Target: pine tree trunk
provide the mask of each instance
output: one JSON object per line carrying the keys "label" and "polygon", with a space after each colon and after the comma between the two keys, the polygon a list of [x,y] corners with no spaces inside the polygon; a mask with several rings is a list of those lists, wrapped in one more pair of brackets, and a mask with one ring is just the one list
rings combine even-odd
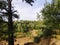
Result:
{"label": "pine tree trunk", "polygon": [[8,2],[8,45],[14,45],[14,37],[13,26],[12,16],[12,12],[11,7],[12,7],[11,2],[11,0],[7,0]]}

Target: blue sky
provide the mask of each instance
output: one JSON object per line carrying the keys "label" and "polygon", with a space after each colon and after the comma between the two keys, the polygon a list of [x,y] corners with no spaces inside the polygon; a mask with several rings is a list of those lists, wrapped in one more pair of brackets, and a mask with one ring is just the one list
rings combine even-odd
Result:
{"label": "blue sky", "polygon": [[[41,11],[41,10],[44,6],[45,0],[36,0],[33,4],[33,6],[31,6],[28,4],[24,2],[21,1],[23,0],[13,0],[13,2],[12,3],[15,9],[16,10],[17,10],[20,18],[18,19],[21,20],[36,20],[37,18],[37,14],[36,13]],[[49,2],[51,2],[51,0],[46,0]],[[41,13],[40,12],[40,14],[41,14]]]}

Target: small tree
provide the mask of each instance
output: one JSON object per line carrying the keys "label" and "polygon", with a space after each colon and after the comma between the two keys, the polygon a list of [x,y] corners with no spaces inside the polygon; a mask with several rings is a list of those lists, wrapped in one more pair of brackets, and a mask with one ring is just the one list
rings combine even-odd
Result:
{"label": "small tree", "polygon": [[[60,29],[60,20],[59,22],[60,18],[60,13],[59,9],[60,11],[59,7],[60,9],[59,5],[60,7],[59,2],[60,4],[59,0],[52,0],[52,1],[51,5],[50,3],[46,4],[42,10],[42,14],[44,22],[45,26],[46,24],[46,29],[42,32],[44,33],[43,37],[47,37],[47,38],[52,39],[48,37],[50,37],[52,36],[54,31],[52,30],[59,29]],[[49,39],[48,44],[49,45],[50,41]],[[56,3],[56,1],[57,1],[57,2]]]}

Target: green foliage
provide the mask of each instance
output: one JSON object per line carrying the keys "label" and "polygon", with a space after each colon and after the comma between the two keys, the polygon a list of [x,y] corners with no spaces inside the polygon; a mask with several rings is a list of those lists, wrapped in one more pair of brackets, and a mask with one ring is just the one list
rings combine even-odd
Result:
{"label": "green foliage", "polygon": [[44,38],[48,38],[48,37],[52,36],[53,32],[53,30],[51,29],[45,29],[43,32],[43,36]]}
{"label": "green foliage", "polygon": [[[59,29],[60,31],[60,20],[59,22],[60,18],[60,7],[58,6],[60,6],[59,2],[60,4],[59,0],[52,0],[51,4],[49,3],[45,4],[45,5],[41,12],[42,12],[43,19],[45,27],[43,27],[42,31],[43,29],[43,35],[42,36],[46,38],[48,38],[48,37],[53,35],[54,31],[54,30]],[[56,34],[56,33],[55,32],[55,34]]]}
{"label": "green foliage", "polygon": [[[53,0],[51,4],[46,4],[42,11],[42,14],[44,18],[43,19],[45,23],[45,24],[48,28],[51,27],[55,29],[60,29],[59,26],[60,28],[59,23],[60,23],[59,19],[60,21],[59,12],[60,14],[59,9],[60,11],[59,6],[60,4],[58,4],[59,2],[54,1]],[[58,1],[59,0],[57,0],[57,1]]]}
{"label": "green foliage", "polygon": [[36,29],[40,29],[42,25],[43,26],[44,26],[43,23],[43,21],[26,21],[20,20],[22,21],[15,21],[14,23],[14,27],[17,33],[18,32],[25,32],[25,33],[30,31],[31,30]]}
{"label": "green foliage", "polygon": [[5,40],[9,37],[7,35],[8,30],[7,26],[7,22],[3,21],[4,22],[0,23],[0,40]]}
{"label": "green foliage", "polygon": [[[30,36],[31,34],[31,32],[29,31],[36,30],[41,30],[41,26],[44,27],[43,22],[44,21],[32,21],[24,20],[26,21],[23,20],[19,21],[14,21],[14,30],[15,34],[14,34],[16,38],[16,35],[20,37],[26,36]],[[42,35],[43,32],[40,31],[35,34],[38,34],[38,36]],[[18,33],[24,33],[22,34],[16,34]]]}

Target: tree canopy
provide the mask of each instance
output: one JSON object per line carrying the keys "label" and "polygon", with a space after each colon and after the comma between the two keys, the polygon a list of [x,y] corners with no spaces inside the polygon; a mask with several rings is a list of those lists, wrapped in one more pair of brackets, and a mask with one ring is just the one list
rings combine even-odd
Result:
{"label": "tree canopy", "polygon": [[60,4],[59,0],[55,1],[57,0],[52,0],[51,4],[49,4],[49,3],[45,5],[42,11],[42,14],[44,18],[42,19],[44,20],[46,25],[48,26],[46,27],[51,27],[55,29],[60,29],[59,26],[60,28],[60,20],[59,22],[60,18],[60,9],[59,5],[60,7],[59,2]]}

